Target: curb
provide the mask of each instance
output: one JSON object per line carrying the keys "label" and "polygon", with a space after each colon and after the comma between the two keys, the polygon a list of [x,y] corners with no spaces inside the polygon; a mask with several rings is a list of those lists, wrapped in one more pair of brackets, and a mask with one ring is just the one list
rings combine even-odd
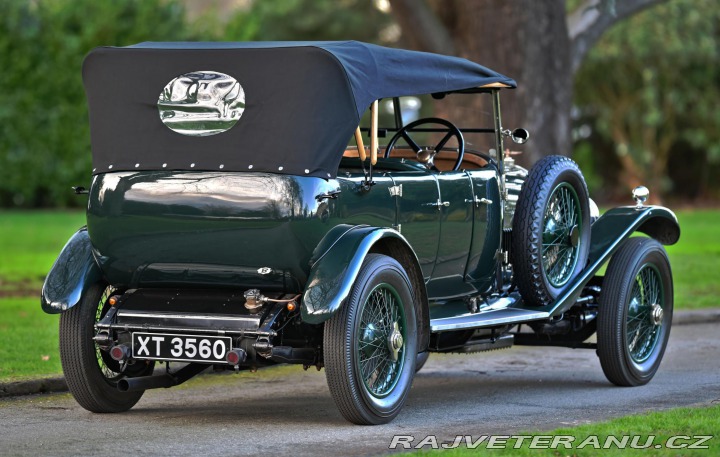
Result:
{"label": "curb", "polygon": [[61,392],[66,392],[68,388],[64,377],[53,377],[51,378],[43,378],[3,383],[0,383],[0,398],[10,397],[42,393]]}
{"label": "curb", "polygon": [[673,318],[673,325],[691,325],[711,323],[715,323],[720,322],[720,309],[716,308],[712,308],[710,309],[687,310],[674,313]]}
{"label": "curb", "polygon": [[[0,382],[0,398],[4,398],[18,396],[44,393],[63,392],[67,392],[67,385],[63,377],[51,377],[20,381],[6,382],[7,383]],[[715,309],[706,309],[682,311],[674,313],[673,318],[673,325],[694,325],[720,322],[720,308]]]}

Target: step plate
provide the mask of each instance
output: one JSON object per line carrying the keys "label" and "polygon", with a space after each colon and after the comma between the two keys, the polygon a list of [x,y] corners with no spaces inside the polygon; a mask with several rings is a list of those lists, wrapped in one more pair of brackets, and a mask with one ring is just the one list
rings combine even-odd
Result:
{"label": "step plate", "polygon": [[473,313],[468,313],[451,317],[432,319],[430,323],[431,332],[435,333],[440,332],[476,328],[491,327],[500,325],[525,322],[550,318],[549,312],[512,308],[505,308]]}

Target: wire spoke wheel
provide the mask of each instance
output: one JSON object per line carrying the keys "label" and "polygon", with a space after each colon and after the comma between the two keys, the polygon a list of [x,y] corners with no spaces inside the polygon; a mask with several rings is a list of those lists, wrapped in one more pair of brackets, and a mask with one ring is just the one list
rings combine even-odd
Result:
{"label": "wire spoke wheel", "polygon": [[406,326],[404,313],[396,290],[388,284],[383,283],[375,287],[368,297],[362,310],[357,338],[357,359],[361,375],[365,388],[374,396],[381,398],[387,395],[395,386],[399,378],[404,360],[403,356]]}
{"label": "wire spoke wheel", "polygon": [[151,375],[155,364],[140,361],[122,368],[119,363],[111,358],[107,352],[100,349],[94,340],[96,323],[103,318],[110,308],[107,300],[116,291],[106,284],[94,284],[84,291],[79,303],[60,315],[59,344],[60,356],[64,374],[71,394],[82,407],[95,413],[109,413],[127,411],[138,402],[142,395],[143,391],[121,392],[117,389],[117,383],[122,377]]}
{"label": "wire spoke wheel", "polygon": [[626,340],[630,356],[636,363],[641,363],[648,359],[657,345],[658,337],[661,333],[662,319],[664,312],[662,305],[664,303],[662,285],[662,281],[656,267],[645,264],[636,276],[630,296],[626,324]]}
{"label": "wire spoke wheel", "polygon": [[[119,363],[110,357],[108,351],[102,351],[99,346],[95,343],[95,354],[98,365],[105,379],[114,387],[117,385],[117,381],[123,377]],[[95,323],[99,322],[105,315],[109,308],[108,300],[116,290],[112,287],[108,285],[102,293],[97,304],[97,309],[95,315]]]}
{"label": "wire spoke wheel", "polygon": [[598,315],[597,333],[598,355],[605,375],[612,383],[622,386],[635,386],[645,384],[651,380],[659,367],[669,338],[673,309],[673,287],[671,270],[665,249],[654,239],[636,237],[627,239],[611,259],[603,282]]}
{"label": "wire spoke wheel", "polygon": [[590,202],[585,181],[576,163],[566,157],[548,156],[539,161],[530,171],[521,189],[512,223],[512,245],[510,255],[516,284],[525,303],[531,306],[543,307],[549,305],[560,296],[572,280],[582,272],[587,262],[590,245]]}
{"label": "wire spoke wheel", "polygon": [[543,221],[542,250],[542,262],[544,270],[550,283],[555,287],[560,287],[566,284],[572,276],[579,256],[579,240],[578,235],[582,229],[582,221],[580,217],[580,204],[576,191],[567,183],[563,182],[554,189],[547,204]]}
{"label": "wire spoke wheel", "polygon": [[328,385],[338,409],[347,420],[353,423],[366,425],[387,423],[397,416],[406,400],[413,380],[418,352],[415,302],[410,280],[405,270],[394,258],[372,252],[366,258],[356,278],[349,296],[333,317],[325,323],[323,343],[323,355]]}

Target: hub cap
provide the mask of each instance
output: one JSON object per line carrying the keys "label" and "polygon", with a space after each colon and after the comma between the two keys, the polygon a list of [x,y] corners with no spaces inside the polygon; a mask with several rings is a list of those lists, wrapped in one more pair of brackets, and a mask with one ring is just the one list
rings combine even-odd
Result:
{"label": "hub cap", "polygon": [[403,356],[406,326],[402,303],[395,289],[388,284],[382,283],[375,287],[368,297],[361,311],[357,348],[356,352],[359,370],[364,386],[371,395],[380,398],[388,395],[396,385],[402,371],[404,360]]}
{"label": "hub cap", "polygon": [[567,183],[561,183],[553,191],[548,201],[544,215],[542,241],[542,262],[547,279],[553,287],[560,287],[567,283],[571,277],[578,260],[580,244],[580,234],[582,230],[582,219],[579,199],[573,187]]}
{"label": "hub cap", "polygon": [[390,335],[388,339],[388,346],[391,352],[391,357],[393,361],[397,361],[399,352],[403,348],[404,340],[400,332],[398,323],[395,321],[393,330]]}
{"label": "hub cap", "polygon": [[664,302],[662,281],[658,271],[653,265],[645,264],[636,275],[631,293],[626,322],[626,340],[630,357],[637,363],[641,363],[648,359],[657,345],[663,324],[664,314],[663,306]]}

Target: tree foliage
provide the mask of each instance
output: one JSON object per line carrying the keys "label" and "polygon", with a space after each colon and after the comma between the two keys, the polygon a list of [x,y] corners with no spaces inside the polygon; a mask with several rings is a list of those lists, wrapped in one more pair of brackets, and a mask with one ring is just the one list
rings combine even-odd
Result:
{"label": "tree foliage", "polygon": [[[551,101],[559,98],[555,86],[543,93],[543,80],[561,67],[568,82],[578,61],[583,61],[575,78],[575,103],[581,116],[575,131],[592,134],[576,143],[581,155],[592,158],[599,176],[588,176],[600,188],[608,188],[620,168],[624,187],[637,181],[668,191],[684,187],[670,159],[681,153],[684,168],[697,170],[701,187],[715,185],[704,162],[720,162],[720,67],[716,64],[720,53],[720,13],[715,0],[673,0],[635,15],[637,11],[662,0],[554,0],[510,2],[499,0],[391,0],[393,15],[380,6],[389,4],[380,0],[285,0],[276,2],[256,0],[230,14],[218,15],[211,10],[187,20],[180,0],[127,0],[106,2],[94,0],[4,0],[0,2],[0,175],[0,206],[63,206],[84,204],[68,188],[73,185],[89,185],[91,166],[89,128],[85,96],[81,79],[82,59],[92,47],[106,45],[122,46],[148,40],[359,40],[392,45],[400,38],[402,46],[450,46],[453,52],[504,71],[506,65],[522,85],[504,98],[503,112],[507,125],[534,126],[519,119],[530,114],[543,121],[534,128],[533,142],[545,153],[559,152],[541,140],[564,135],[570,116],[558,107],[569,105],[570,93],[559,103],[532,99],[532,95],[547,94]],[[568,49],[560,50],[542,29],[566,20],[547,21],[545,3],[566,5],[558,16],[567,16]],[[541,78],[549,65],[546,55],[570,52],[572,66],[553,64],[552,71]],[[514,120],[512,96],[521,96],[530,106],[516,106],[519,118]],[[544,44],[541,50],[530,49],[535,42]],[[538,27],[534,35],[527,28]]]}
{"label": "tree foliage", "polygon": [[89,128],[85,96],[81,79],[81,69],[84,56],[94,47],[104,45],[126,45],[148,40],[169,40],[194,38],[186,34],[183,9],[176,2],[164,0],[130,0],[119,2],[88,0],[59,1],[55,0],[3,0],[0,4],[0,162],[0,204],[18,206],[70,205],[79,203],[70,190],[71,185],[89,185],[91,168]]}
{"label": "tree foliage", "polygon": [[[680,144],[702,152],[702,161],[720,161],[720,71],[716,61],[720,55],[720,11],[715,0],[673,0],[620,23],[606,34],[590,52],[576,78],[576,103],[584,114],[582,118],[600,137],[592,153],[601,161],[620,164],[626,185],[644,184],[666,192],[673,190],[673,183],[668,178],[670,160]],[[684,154],[673,163],[689,166],[688,155]]]}
{"label": "tree foliage", "polygon": [[228,22],[224,29],[223,35],[224,39],[234,41],[256,40],[271,41],[282,41],[345,40],[350,39],[376,43],[391,40],[397,31],[389,15],[378,9],[373,1],[363,0],[284,0],[279,2],[255,1],[249,9],[237,13]]}

